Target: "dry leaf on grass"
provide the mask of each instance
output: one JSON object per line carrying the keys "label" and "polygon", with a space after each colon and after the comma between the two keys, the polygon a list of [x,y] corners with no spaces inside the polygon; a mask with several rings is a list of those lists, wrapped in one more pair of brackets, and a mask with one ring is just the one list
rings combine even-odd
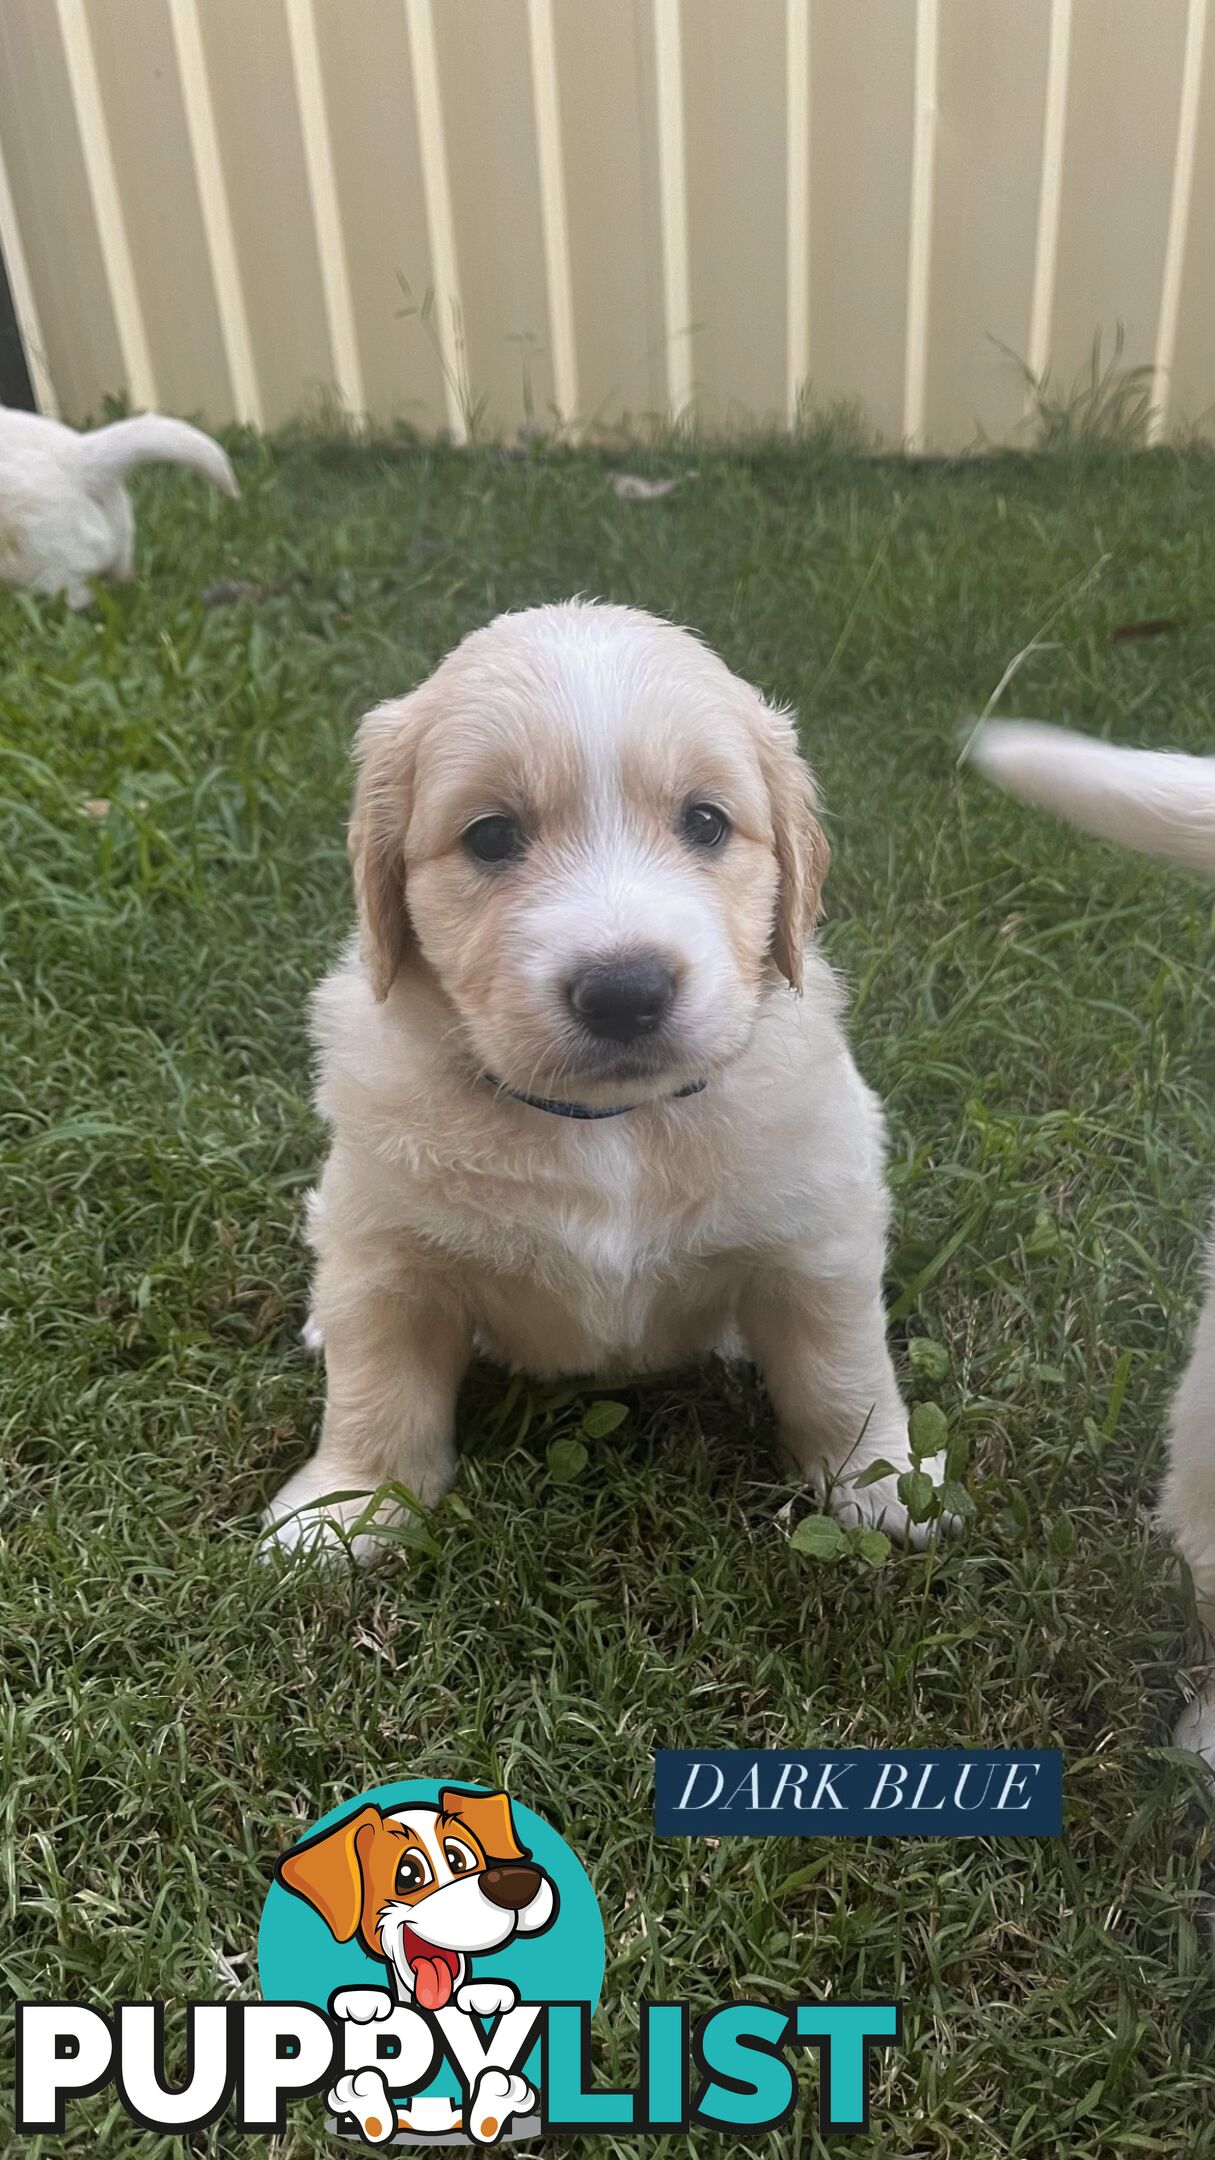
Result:
{"label": "dry leaf on grass", "polygon": [[618,473],[610,476],[610,485],[617,498],[623,501],[644,503],[659,500],[667,496],[683,483],[679,477],[655,480],[628,473]]}
{"label": "dry leaf on grass", "polygon": [[1111,643],[1123,643],[1163,636],[1174,632],[1179,626],[1172,618],[1153,618],[1148,620],[1129,622],[1116,626],[1110,633]]}
{"label": "dry leaf on grass", "polygon": [[309,586],[312,581],[310,573],[300,570],[275,583],[266,583],[237,579],[221,579],[203,589],[200,594],[201,604],[207,609],[236,603],[245,599],[259,603],[274,597],[282,596],[297,588]]}

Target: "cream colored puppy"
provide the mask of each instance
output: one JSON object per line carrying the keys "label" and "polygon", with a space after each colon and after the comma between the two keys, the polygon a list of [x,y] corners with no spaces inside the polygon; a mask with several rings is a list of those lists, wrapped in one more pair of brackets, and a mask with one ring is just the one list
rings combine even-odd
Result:
{"label": "cream colored puppy", "polygon": [[228,456],[214,440],[187,423],[150,412],[84,434],[40,415],[0,408],[0,582],[49,595],[63,594],[72,609],[86,607],[93,598],[90,578],[130,579],[133,567],[134,517],[125,481],[135,468],[148,462],[172,462],[187,466],[230,497],[240,493]]}
{"label": "cream colored puppy", "polygon": [[[1107,839],[1215,878],[1215,759],[1125,748],[1034,722],[991,722],[973,737],[969,752],[980,769],[1015,794]],[[1207,1653],[1215,1656],[1215,1238],[1205,1260],[1206,1287],[1189,1364],[1174,1399],[1168,1432],[1168,1467],[1161,1497],[1161,1521],[1174,1537],[1190,1569]],[[1200,1754],[1215,1771],[1215,1677],[1183,1713],[1175,1733],[1176,1742]]]}
{"label": "cream colored puppy", "polygon": [[631,609],[574,602],[503,616],[467,638],[419,689],[364,719],[350,840],[361,937],[315,995],[320,1107],[334,1138],[309,1222],[317,1260],[312,1327],[326,1350],[328,1394],[320,1445],[268,1510],[280,1543],[325,1542],[325,1513],[351,1522],[364,1503],[323,1498],[400,1481],[428,1505],[452,1483],[455,1395],[474,1350],[534,1374],[616,1378],[675,1366],[741,1339],[767,1381],[788,1456],[846,1517],[908,1531],[894,1476],[857,1489],[858,1476],[879,1458],[908,1467],[907,1421],[885,1340],[882,1280],[887,1221],[881,1109],[855,1070],[840,1024],[841,988],[809,941],[829,856],[792,723],[688,633]]}

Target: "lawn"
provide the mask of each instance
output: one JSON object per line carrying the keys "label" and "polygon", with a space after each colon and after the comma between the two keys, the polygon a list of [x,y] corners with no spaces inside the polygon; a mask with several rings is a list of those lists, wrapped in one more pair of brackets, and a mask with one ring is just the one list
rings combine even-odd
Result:
{"label": "lawn", "polygon": [[[397,1775],[502,1781],[566,1832],[597,1886],[610,1948],[597,2058],[603,2077],[631,2076],[637,1998],[901,1997],[907,2043],[881,2062],[871,2132],[831,2151],[933,2157],[1215,2153],[1215,1992],[1205,1894],[1215,1818],[1196,1765],[1168,1750],[1187,1654],[1187,1594],[1151,1524],[1166,1401],[1184,1354],[1212,1173],[1211,897],[1199,887],[1036,820],[956,767],[958,729],[1037,636],[996,710],[1063,718],[1134,741],[1209,750],[1215,675],[1215,459],[1160,452],[908,467],[832,447],[651,453],[641,469],[689,476],[662,502],[617,501],[600,457],[325,443],[235,444],[244,499],[218,504],[175,473],[141,480],[139,579],[85,616],[0,593],[4,1200],[0,1504],[5,1693],[0,1789],[4,1996],[177,2000],[254,1991],[256,1928],[273,1858],[327,1807]],[[569,1482],[569,1449],[590,1401],[476,1373],[463,1398],[461,1480],[419,1549],[368,1575],[256,1559],[258,1510],[314,1440],[323,1378],[298,1343],[308,1290],[299,1214],[324,1141],[310,1108],[306,997],[349,927],[344,835],[352,723],[497,610],[578,592],[638,603],[697,627],[739,671],[800,709],[835,848],[824,943],[851,985],[857,1058],[889,1108],[896,1225],[888,1287],[899,1362],[914,1399],[939,1403],[969,1461],[975,1514],[946,1552],[824,1562],[797,1551],[759,1389],[706,1372],[628,1393],[629,1416]],[[1065,1750],[1063,1840],[659,1843],[651,1834],[653,1746],[961,1744]],[[56,2154],[171,2152],[102,2097],[73,2109]],[[797,2121],[764,2149],[821,2153],[811,2071]],[[279,2152],[328,2150],[319,2103],[303,2105]],[[262,594],[202,604],[217,579],[254,581]],[[221,2124],[194,2149],[255,2151]],[[1143,639],[1113,633],[1154,617],[1173,627]]]}

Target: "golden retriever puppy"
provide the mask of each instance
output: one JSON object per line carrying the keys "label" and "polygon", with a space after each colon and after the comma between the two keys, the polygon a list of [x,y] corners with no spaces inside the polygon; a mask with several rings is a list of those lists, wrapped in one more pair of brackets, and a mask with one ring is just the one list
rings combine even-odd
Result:
{"label": "golden retriever puppy", "polygon": [[429,1505],[452,1483],[456,1392],[474,1350],[528,1373],[613,1379],[673,1367],[719,1348],[744,1346],[764,1374],[788,1457],[846,1518],[909,1531],[893,1475],[858,1487],[867,1465],[909,1466],[907,1423],[885,1339],[882,1281],[887,1220],[881,1110],[854,1067],[840,1026],[841,989],[810,940],[829,856],[792,723],[687,632],[628,608],[573,602],[503,616],[467,638],[421,687],[364,719],[350,837],[361,935],[314,998],[320,1105],[333,1143],[309,1216],[317,1263],[311,1329],[326,1351],[327,1401],[319,1449],[280,1491],[267,1515],[281,1544],[332,1542],[326,1518],[354,1519],[364,1502],[323,1499],[399,1481]]}
{"label": "golden retriever puppy", "polygon": [[69,607],[77,610],[91,604],[93,577],[127,581],[133,570],[134,517],[125,482],[132,471],[147,462],[173,462],[190,468],[227,496],[238,497],[239,490],[228,456],[213,439],[188,423],[150,412],[84,434],[47,417],[0,407],[0,582],[49,595],[64,594]]}
{"label": "golden retriever puppy", "polygon": [[[1121,747],[1038,722],[989,722],[971,739],[970,754],[980,770],[1019,797],[1068,819],[1097,836],[1215,878],[1215,759]],[[1159,1513],[1190,1568],[1206,1652],[1215,1656],[1215,1237],[1206,1256],[1205,1289],[1190,1360],[1174,1398],[1167,1436],[1168,1464]],[[1178,1744],[1199,1753],[1215,1771],[1215,1679],[1214,1675],[1183,1713],[1174,1735]]]}

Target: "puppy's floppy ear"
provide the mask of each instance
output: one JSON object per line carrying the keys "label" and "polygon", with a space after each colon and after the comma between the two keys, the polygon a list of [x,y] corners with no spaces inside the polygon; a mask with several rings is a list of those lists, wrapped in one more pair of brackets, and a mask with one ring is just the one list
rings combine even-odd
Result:
{"label": "puppy's floppy ear", "polygon": [[420,692],[383,704],[364,716],[358,731],[355,751],[359,772],[347,838],[359,913],[361,955],[377,1002],[383,1002],[413,943],[405,891],[405,833],[413,797],[417,747],[421,723]]}
{"label": "puppy's floppy ear", "polygon": [[830,847],[816,816],[817,798],[813,778],[800,753],[793,717],[788,711],[764,706],[759,729],[760,762],[768,791],[779,880],[771,948],[777,967],[796,991],[802,989],[804,946],[821,912],[821,896],[830,861]]}
{"label": "puppy's floppy ear", "polygon": [[528,1857],[527,1849],[520,1844],[515,1831],[509,1798],[505,1792],[477,1793],[447,1787],[439,1794],[439,1806],[442,1813],[458,1819],[468,1828],[489,1860],[501,1862],[519,1861]]}
{"label": "puppy's floppy ear", "polygon": [[383,1818],[380,1809],[368,1804],[355,1814],[284,1855],[275,1865],[275,1877],[285,1888],[312,1906],[322,1917],[336,1941],[347,1942],[355,1935],[363,1912],[364,1890],[360,1853]]}

